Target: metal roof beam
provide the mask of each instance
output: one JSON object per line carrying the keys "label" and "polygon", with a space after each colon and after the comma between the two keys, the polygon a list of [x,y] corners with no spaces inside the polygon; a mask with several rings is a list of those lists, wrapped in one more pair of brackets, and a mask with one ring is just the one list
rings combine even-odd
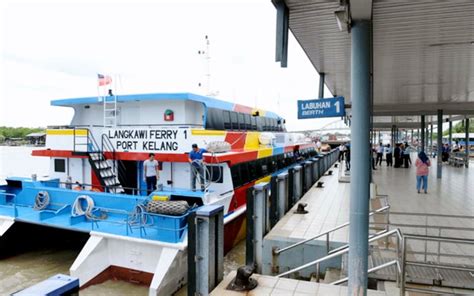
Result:
{"label": "metal roof beam", "polygon": [[350,6],[351,18],[354,20],[371,20],[372,18],[372,0],[350,0]]}

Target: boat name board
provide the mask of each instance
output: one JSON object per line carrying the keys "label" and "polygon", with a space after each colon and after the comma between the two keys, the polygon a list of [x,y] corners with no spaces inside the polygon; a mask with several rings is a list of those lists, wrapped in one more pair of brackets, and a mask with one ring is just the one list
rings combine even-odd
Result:
{"label": "boat name board", "polygon": [[160,129],[132,129],[129,128],[125,129],[110,129],[106,131],[106,134],[117,151],[156,151],[177,152],[190,150],[190,144],[188,143],[189,133],[189,129],[170,129],[166,128]]}

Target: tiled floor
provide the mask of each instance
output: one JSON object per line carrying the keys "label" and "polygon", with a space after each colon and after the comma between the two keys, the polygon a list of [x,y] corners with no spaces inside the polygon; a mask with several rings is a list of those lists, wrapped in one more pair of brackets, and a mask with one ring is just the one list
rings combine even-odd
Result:
{"label": "tiled floor", "polygon": [[[474,162],[471,161],[470,168],[458,168],[443,164],[442,178],[438,180],[436,176],[437,164],[436,159],[432,159],[428,184],[428,194],[418,194],[416,188],[416,181],[415,168],[388,168],[384,166],[378,168],[373,175],[379,193],[388,195],[390,206],[390,222],[398,224],[428,225],[464,227],[474,229],[474,218],[467,219],[435,217],[428,217],[421,215],[409,216],[402,214],[394,214],[395,212],[406,213],[422,213],[452,215],[464,215],[474,217]],[[442,253],[474,255],[474,245],[447,243],[442,243],[440,247]],[[438,243],[428,242],[426,246],[424,242],[412,240],[408,241],[410,249],[423,252],[425,248],[432,252],[437,252]],[[417,234],[439,236],[439,229],[427,229],[423,227],[414,228],[410,227],[400,227],[403,233],[413,233]],[[474,240],[474,231],[448,230],[441,230],[441,236],[470,238]],[[445,263],[474,264],[474,259],[442,257],[441,262]],[[426,260],[433,261],[437,260],[433,255]],[[412,154],[413,161],[417,155]],[[422,259],[417,255],[417,260]]]}
{"label": "tiled floor", "polygon": [[[350,183],[338,183],[338,169],[332,169],[334,175],[328,176],[324,176],[319,180],[324,182],[324,188],[317,188],[313,186],[298,203],[308,203],[306,209],[309,213],[302,215],[292,213],[296,210],[296,206],[287,213],[270,232],[266,238],[279,237],[288,237],[296,239],[306,239],[344,223],[349,220],[349,193]],[[348,243],[348,229],[345,228],[332,233],[329,240]],[[325,236],[319,239],[326,240]]]}
{"label": "tiled floor", "polygon": [[[231,281],[235,276],[236,272],[234,271],[227,276],[212,292],[210,295],[218,296],[222,295],[231,296],[240,296],[244,295],[253,296],[274,296],[278,295],[291,296],[307,296],[311,295],[326,296],[347,296],[347,287],[316,283],[316,282],[301,281],[290,279],[267,276],[255,274],[251,276],[258,281],[258,286],[253,290],[246,292],[238,292],[226,290],[226,288]],[[367,296],[384,296],[389,295],[382,291],[368,290]]]}

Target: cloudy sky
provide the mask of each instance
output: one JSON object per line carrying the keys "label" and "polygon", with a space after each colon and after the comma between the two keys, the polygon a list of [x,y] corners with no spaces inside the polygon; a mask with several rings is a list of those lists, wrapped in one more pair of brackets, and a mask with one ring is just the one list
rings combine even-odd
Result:
{"label": "cloudy sky", "polygon": [[[160,92],[190,92],[206,94],[206,89],[198,86],[199,82],[205,83],[205,63],[203,57],[198,55],[198,50],[205,48],[204,36],[208,34],[211,45],[211,90],[219,93],[217,98],[251,106],[256,106],[274,111],[286,118],[288,130],[300,130],[320,127],[335,119],[313,120],[296,120],[296,100],[317,98],[319,76],[294,38],[290,36],[288,68],[284,69],[274,62],[276,12],[270,0],[168,1],[110,1],[106,0],[82,1],[41,1],[3,0],[0,5],[0,51],[2,63],[0,73],[0,125],[17,126],[40,126],[68,124],[73,114],[68,108],[50,107],[48,101],[55,99],[97,95],[96,73],[110,73],[117,77],[117,94]],[[326,97],[331,96],[326,88]]]}

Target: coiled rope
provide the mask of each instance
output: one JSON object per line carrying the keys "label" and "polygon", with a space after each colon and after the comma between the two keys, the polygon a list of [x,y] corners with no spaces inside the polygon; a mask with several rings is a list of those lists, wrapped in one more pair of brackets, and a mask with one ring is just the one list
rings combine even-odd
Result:
{"label": "coiled rope", "polygon": [[50,197],[48,192],[46,191],[39,191],[35,198],[34,209],[40,211],[40,210],[44,210],[50,203]]}
{"label": "coiled rope", "polygon": [[134,210],[131,215],[129,222],[130,225],[136,225],[140,224],[145,226],[149,226],[153,225],[153,219],[151,219],[151,223],[149,225],[148,222],[148,215],[146,215],[146,208],[144,204],[137,204],[134,209]]}
{"label": "coiled rope", "polygon": [[[94,201],[90,196],[86,195],[81,195],[76,198],[76,199],[73,204],[71,210],[71,216],[74,217],[85,215],[86,218],[92,220],[101,220],[106,219],[106,215],[102,214],[101,216],[97,216],[92,213],[93,210],[95,206]],[[82,205],[82,204],[84,200],[86,204],[86,208],[84,209]]]}

